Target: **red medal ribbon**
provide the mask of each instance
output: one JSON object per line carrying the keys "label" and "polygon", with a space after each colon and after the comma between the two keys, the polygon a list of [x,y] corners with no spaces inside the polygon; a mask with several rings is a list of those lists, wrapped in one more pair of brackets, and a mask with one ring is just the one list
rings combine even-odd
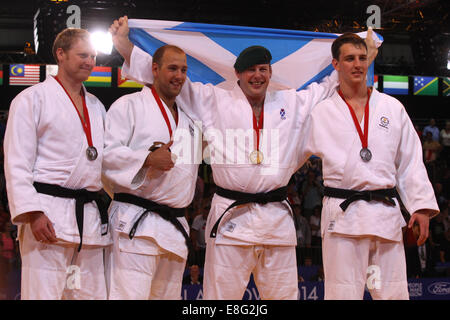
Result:
{"label": "red medal ribbon", "polygon": [[338,93],[347,105],[350,112],[356,128],[360,138],[362,144],[362,148],[367,149],[368,145],[368,133],[369,111],[369,101],[371,92],[369,88],[368,90],[368,96],[364,112],[364,134],[361,130],[361,128],[355,113],[353,109],[349,103],[346,100],[344,96],[341,91],[340,89]]}
{"label": "red medal ribbon", "polygon": [[259,151],[260,129],[261,131],[263,128],[264,110],[264,105],[263,105],[259,118],[259,119],[258,123],[252,109],[253,121],[253,129],[255,130],[256,134],[257,144],[256,142],[257,147],[256,150]]}
{"label": "red medal ribbon", "polygon": [[83,89],[81,89],[80,93],[82,97],[83,107],[83,113],[85,118],[85,122],[82,116],[79,111],[74,102],[65,88],[58,78],[59,77],[55,76],[55,80],[59,83],[69,98],[73,105],[79,117],[88,142],[89,147],[93,147],[92,136],[91,131],[90,120],[88,111],[85,99],[85,95]]}
{"label": "red medal ribbon", "polygon": [[[172,137],[172,130],[169,119],[161,100],[159,96],[153,86],[150,86],[150,88],[155,99],[158,105],[163,116],[169,131],[170,137],[171,139]],[[175,122],[177,126],[178,124],[178,113],[176,117],[175,118]]]}

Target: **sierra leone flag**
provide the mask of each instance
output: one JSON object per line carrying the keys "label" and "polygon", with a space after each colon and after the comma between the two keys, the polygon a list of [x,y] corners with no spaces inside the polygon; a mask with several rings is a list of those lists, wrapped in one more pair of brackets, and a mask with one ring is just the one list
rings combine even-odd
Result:
{"label": "sierra leone flag", "polygon": [[[137,46],[151,55],[160,47],[166,44],[176,45],[186,52],[188,68],[187,74],[191,81],[196,82],[209,83],[225,89],[230,89],[234,87],[237,80],[233,66],[237,57],[242,50],[253,45],[260,45],[266,47],[272,54],[272,76],[269,89],[279,89],[294,88],[298,90],[303,89],[311,83],[319,81],[334,70],[331,64],[331,44],[340,34],[301,31],[297,30],[276,29],[196,23],[170,21],[131,19],[128,22],[130,29],[129,38]],[[376,45],[380,46],[382,42],[382,36],[373,33]],[[373,64],[368,79],[369,86],[373,85]],[[364,38],[367,32],[363,32],[358,34]]]}
{"label": "sierra leone flag", "polygon": [[409,86],[408,85],[408,76],[400,76],[388,75],[384,75],[383,78],[383,92],[387,94],[402,95],[407,95]]}
{"label": "sierra leone flag", "polygon": [[438,96],[438,78],[436,77],[419,76],[415,76],[414,79],[414,95]]}

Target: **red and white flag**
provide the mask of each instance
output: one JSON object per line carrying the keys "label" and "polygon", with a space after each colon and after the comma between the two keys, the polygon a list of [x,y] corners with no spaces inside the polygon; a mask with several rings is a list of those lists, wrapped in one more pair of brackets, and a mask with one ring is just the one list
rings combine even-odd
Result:
{"label": "red and white flag", "polygon": [[10,67],[10,79],[9,81],[10,85],[18,85],[27,86],[36,84],[40,82],[40,67],[41,66],[37,65],[12,64]]}

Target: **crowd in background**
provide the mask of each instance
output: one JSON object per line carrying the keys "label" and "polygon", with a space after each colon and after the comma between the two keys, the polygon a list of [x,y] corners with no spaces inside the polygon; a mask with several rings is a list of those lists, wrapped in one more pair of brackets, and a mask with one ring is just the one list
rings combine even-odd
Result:
{"label": "crowd in background", "polygon": [[[407,265],[407,273],[409,278],[429,277],[450,277],[450,219],[448,213],[449,209],[450,179],[450,120],[438,124],[432,118],[427,125],[414,124],[422,142],[424,162],[440,208],[440,214],[430,221],[430,235],[426,243],[418,248],[414,232],[410,229],[404,228],[404,242]],[[291,177],[288,187],[288,199],[294,211],[294,220],[297,233],[297,263],[300,268],[314,266],[313,273],[299,275],[299,281],[312,281],[323,280],[320,225],[323,191],[323,184],[321,162],[320,158],[313,157]],[[202,163],[199,171],[194,200],[186,210],[186,217],[191,228],[190,233],[194,249],[188,260],[184,284],[201,283],[206,250],[205,233],[206,220],[211,206],[211,201],[215,191],[215,187],[210,166]],[[0,162],[0,300],[6,297],[5,289],[8,285],[8,281],[17,281],[10,275],[15,271],[20,273],[20,256],[16,239],[17,229],[10,221],[3,167],[3,145],[1,145]],[[6,116],[1,116],[0,121],[0,133],[2,142],[6,124]],[[403,208],[403,214],[407,220],[410,214]]]}

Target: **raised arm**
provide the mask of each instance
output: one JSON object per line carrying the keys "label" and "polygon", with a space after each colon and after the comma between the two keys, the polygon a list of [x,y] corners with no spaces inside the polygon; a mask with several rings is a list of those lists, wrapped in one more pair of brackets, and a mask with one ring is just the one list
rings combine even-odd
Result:
{"label": "raised arm", "polygon": [[[305,117],[310,114],[311,110],[315,105],[329,97],[334,93],[337,86],[339,85],[337,72],[333,71],[330,76],[325,77],[320,83],[313,82],[307,87],[303,90],[297,91],[297,103],[299,107],[303,108],[305,109],[301,111]],[[373,31],[370,26],[367,32],[365,40],[368,50],[368,55],[369,65],[373,62],[376,57],[378,53],[378,47],[381,43],[376,43],[373,37]]]}
{"label": "raised arm", "polygon": [[128,16],[122,16],[118,20],[114,20],[113,24],[110,26],[109,31],[111,33],[113,42],[115,48],[119,53],[125,60],[125,62],[129,65],[131,61],[131,54],[134,46],[131,42],[128,37],[129,32],[128,21]]}
{"label": "raised arm", "polygon": [[369,27],[367,33],[365,40],[367,46],[368,52],[367,58],[368,58],[369,65],[371,65],[375,59],[378,53],[378,48],[373,38],[373,31],[372,27]]}
{"label": "raised arm", "polygon": [[[153,83],[153,75],[151,69],[152,59],[151,55],[131,43],[128,37],[129,30],[127,17],[121,17],[112,24],[110,28],[114,44],[118,52],[122,55],[125,60],[122,71],[123,75],[128,78],[144,84],[149,83]],[[226,90],[216,88],[210,84],[205,84],[198,82],[194,83],[187,79],[179,95],[176,99],[177,104],[186,112],[186,114],[194,120],[199,120],[206,123],[211,116],[211,111],[214,105],[215,90],[225,91]]]}

